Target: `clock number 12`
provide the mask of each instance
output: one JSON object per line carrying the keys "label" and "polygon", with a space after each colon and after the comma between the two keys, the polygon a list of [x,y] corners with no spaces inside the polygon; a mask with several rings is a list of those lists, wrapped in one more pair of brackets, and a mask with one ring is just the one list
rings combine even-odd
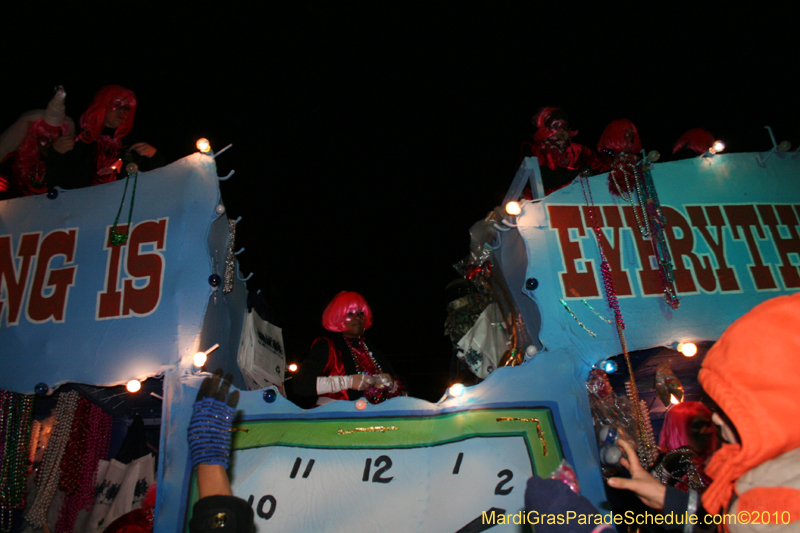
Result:
{"label": "clock number 12", "polygon": [[[390,458],[384,454],[375,459],[375,464],[376,469],[372,477],[372,483],[388,483],[393,480],[393,476],[387,477],[382,477],[382,475],[388,471],[392,466],[392,462]],[[372,462],[372,458],[367,458],[365,462],[365,466],[362,478],[363,483],[369,481]]]}

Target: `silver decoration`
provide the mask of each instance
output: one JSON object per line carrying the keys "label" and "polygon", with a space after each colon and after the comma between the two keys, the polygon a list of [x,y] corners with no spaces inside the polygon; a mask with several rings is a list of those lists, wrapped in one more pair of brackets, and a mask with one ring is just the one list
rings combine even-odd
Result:
{"label": "silver decoration", "polygon": [[236,231],[236,221],[229,219],[228,221],[230,234],[225,262],[225,269],[223,289],[223,294],[228,294],[233,290],[235,270],[236,267],[235,262],[234,248]]}

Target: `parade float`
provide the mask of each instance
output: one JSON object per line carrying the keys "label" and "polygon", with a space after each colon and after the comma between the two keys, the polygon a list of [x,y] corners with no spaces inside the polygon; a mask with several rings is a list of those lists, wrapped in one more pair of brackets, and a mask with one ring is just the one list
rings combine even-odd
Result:
{"label": "parade float", "polygon": [[[794,153],[716,155],[666,163],[647,162],[642,194],[611,195],[606,174],[580,179],[544,198],[535,158],[524,160],[506,198],[515,201],[529,184],[533,199],[521,202],[519,213],[492,220],[464,266],[469,277],[484,277],[501,302],[510,331],[508,349],[475,387],[451,387],[437,404],[405,396],[378,403],[338,401],[310,410],[301,409],[281,395],[282,368],[278,367],[261,384],[244,370],[234,370],[234,384],[242,390],[230,472],[233,492],[253,505],[257,531],[449,531],[518,530],[526,480],[530,475],[549,476],[565,461],[574,470],[582,493],[602,512],[609,512],[586,384],[591,371],[614,357],[625,366],[632,352],[690,342],[713,342],[731,322],[761,301],[800,289],[800,236],[798,230],[800,160]],[[235,221],[228,220],[221,205],[214,158],[199,152],[163,168],[138,175],[135,209],[127,220],[126,182],[0,202],[0,341],[3,364],[0,389],[23,394],[58,394],[59,385],[72,383],[103,387],[163,378],[155,532],[183,531],[196,493],[185,433],[202,375],[192,363],[195,352],[208,352],[207,368],[243,366],[240,347],[247,322],[246,293],[234,258]],[[254,335],[281,357],[280,341],[276,335]],[[644,393],[634,380],[629,392],[638,402]],[[116,232],[128,236],[120,245],[111,240]],[[19,503],[6,501],[3,513]]]}

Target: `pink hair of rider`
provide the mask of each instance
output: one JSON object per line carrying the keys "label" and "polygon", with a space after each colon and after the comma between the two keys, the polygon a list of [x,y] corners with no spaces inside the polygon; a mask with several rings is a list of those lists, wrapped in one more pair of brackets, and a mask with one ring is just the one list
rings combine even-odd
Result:
{"label": "pink hair of rider", "polygon": [[324,311],[322,317],[322,321],[323,327],[329,331],[336,332],[341,332],[346,330],[346,318],[348,313],[352,311],[363,312],[365,317],[365,330],[370,328],[372,324],[372,312],[365,299],[359,294],[355,292],[342,291],[333,298]]}
{"label": "pink hair of rider", "polygon": [[705,153],[714,144],[715,140],[713,134],[706,130],[701,128],[695,128],[688,131],[681,136],[675,144],[673,148],[673,154],[684,148],[687,148],[699,155]]}
{"label": "pink hair of rider", "polygon": [[[636,154],[642,150],[641,141],[636,127],[629,119],[619,119],[611,122],[604,130],[598,142],[597,148],[599,152],[610,152],[616,156],[624,152],[630,154]],[[627,130],[632,130],[633,136],[633,143],[632,146],[626,137]]]}
{"label": "pink hair of rider", "polygon": [[[680,403],[671,407],[667,412],[659,439],[659,446],[665,453],[682,447],[694,447],[691,435],[691,423],[696,417],[701,416],[708,418],[710,423],[712,413],[710,409],[700,402],[689,401]],[[713,432],[705,450],[695,450],[703,460],[716,450],[716,433]]]}
{"label": "pink hair of rider", "polygon": [[137,102],[135,94],[129,89],[116,85],[109,85],[99,90],[91,103],[80,119],[80,124],[82,131],[79,137],[83,142],[90,143],[98,140],[104,128],[106,115],[117,104],[127,105],[131,108],[126,122],[116,129],[113,137],[117,142],[129,133],[133,126]]}

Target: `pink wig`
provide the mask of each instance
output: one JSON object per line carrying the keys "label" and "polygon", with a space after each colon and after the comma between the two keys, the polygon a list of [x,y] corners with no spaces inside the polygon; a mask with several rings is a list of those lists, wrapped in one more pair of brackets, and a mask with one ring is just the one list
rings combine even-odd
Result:
{"label": "pink wig", "polygon": [[116,129],[114,138],[117,142],[129,133],[133,126],[137,102],[135,94],[130,90],[117,85],[109,85],[99,90],[91,103],[80,119],[80,124],[82,131],[79,137],[83,142],[90,143],[98,140],[104,128],[104,124],[107,112],[111,111],[114,106],[120,104],[127,105],[131,108],[126,122]]}
{"label": "pink wig", "polygon": [[696,418],[701,417],[708,419],[708,424],[711,424],[710,419],[712,415],[711,410],[700,402],[689,401],[672,406],[667,412],[659,439],[659,446],[665,453],[686,446],[690,447],[703,459],[713,453],[716,449],[716,431],[710,431],[710,437],[702,450],[696,449],[698,442],[692,432],[703,428],[692,428],[692,424]]}
{"label": "pink wig", "polygon": [[688,131],[681,136],[675,144],[673,148],[673,154],[684,148],[687,148],[699,155],[704,154],[714,144],[715,140],[713,134],[706,130],[701,128],[696,128]]}
{"label": "pink wig", "polygon": [[[636,154],[642,150],[641,141],[636,127],[629,119],[619,119],[611,122],[605,129],[598,142],[597,148],[599,152],[610,152],[616,156],[624,152],[630,154]],[[626,136],[627,130],[631,130],[633,135],[633,142],[629,141]]]}
{"label": "pink wig", "polygon": [[347,330],[345,320],[349,311],[356,311],[363,312],[365,317],[365,330],[370,328],[372,324],[372,312],[365,299],[359,294],[355,292],[342,291],[333,298],[324,311],[322,317],[322,324],[328,331],[335,332],[341,332]]}
{"label": "pink wig", "polygon": [[[538,128],[533,137],[535,141],[542,141],[554,135],[550,128],[550,124],[555,120],[559,119],[570,122],[565,112],[559,108],[555,107],[542,107],[532,118],[532,123]],[[570,137],[574,137],[579,132],[576,130],[570,130]]]}

